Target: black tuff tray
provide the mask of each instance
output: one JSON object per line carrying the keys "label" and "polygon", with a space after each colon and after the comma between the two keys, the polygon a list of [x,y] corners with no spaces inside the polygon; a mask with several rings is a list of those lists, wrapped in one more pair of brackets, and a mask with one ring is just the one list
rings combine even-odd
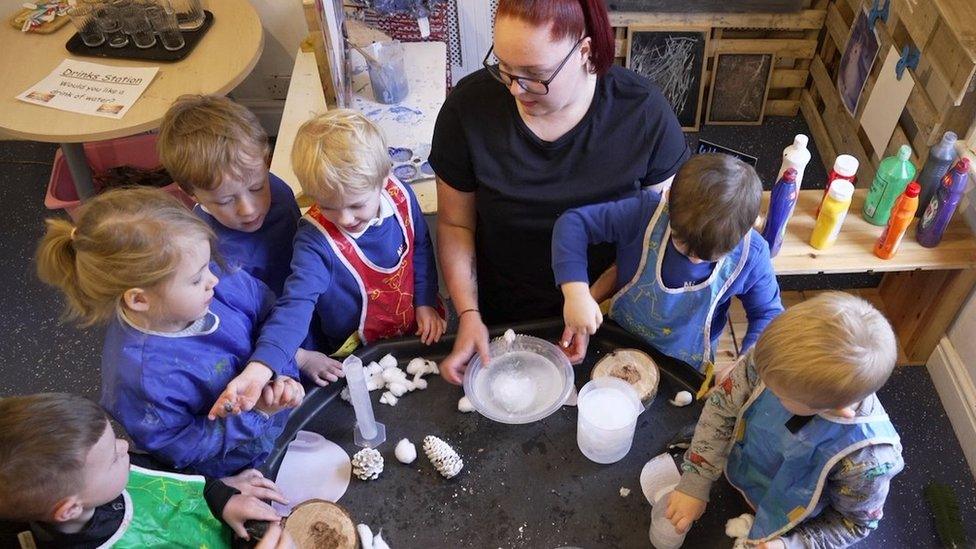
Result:
{"label": "black tuff tray", "polygon": [[[662,374],[657,396],[639,419],[633,446],[627,457],[612,465],[594,464],[581,454],[576,444],[576,407],[564,406],[549,417],[529,425],[510,425],[494,422],[475,412],[461,415],[455,406],[463,391],[436,376],[428,376],[429,388],[404,395],[395,408],[377,402],[381,391],[371,393],[375,415],[386,426],[387,440],[378,448],[385,458],[385,470],[377,480],[365,482],[354,478],[340,502],[357,522],[383,529],[384,538],[394,547],[647,547],[651,508],[642,494],[637,477],[646,461],[661,453],[682,428],[694,425],[701,410],[701,403],[677,409],[666,402],[679,390],[695,391],[702,377],[688,365],[662,355],[609,321],[591,339],[586,360],[575,369],[577,388],[588,382],[593,365],[606,354],[618,348],[638,348],[652,355]],[[294,412],[265,468],[273,479],[288,443],[300,429],[316,432],[343,447],[351,455],[360,449],[352,441],[353,407],[337,398],[343,382],[328,387],[311,389],[302,405]],[[686,539],[685,547],[731,547],[732,541],[724,536],[724,521],[748,510],[740,497],[725,485],[714,490],[709,510]],[[429,348],[413,338],[384,341],[356,352],[366,364],[389,353],[397,358],[401,367],[418,355],[438,362],[450,352],[455,338],[451,334]],[[423,454],[421,441],[428,433],[444,439],[456,449],[464,461],[464,470],[451,481],[441,478]],[[507,329],[556,342],[564,329],[560,318],[491,329],[491,337],[498,337]],[[400,464],[392,453],[400,438],[408,438],[418,447],[418,459],[410,465]],[[620,495],[621,487],[631,490],[627,498]]]}
{"label": "black tuff tray", "polygon": [[182,60],[191,52],[213,24],[215,16],[209,11],[205,10],[205,20],[200,28],[190,31],[182,31],[185,43],[184,47],[173,51],[165,49],[158,37],[155,45],[145,49],[136,47],[131,38],[126,46],[119,48],[108,47],[107,42],[95,47],[90,47],[84,44],[79,34],[75,33],[65,44],[66,50],[76,55],[105,58],[131,59],[152,61],[171,62]]}

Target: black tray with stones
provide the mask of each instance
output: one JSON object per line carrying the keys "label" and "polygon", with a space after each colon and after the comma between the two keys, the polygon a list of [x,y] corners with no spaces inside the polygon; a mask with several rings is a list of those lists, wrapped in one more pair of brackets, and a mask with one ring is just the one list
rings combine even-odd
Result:
{"label": "black tray with stones", "polygon": [[[651,508],[639,486],[639,473],[646,461],[665,451],[669,443],[698,420],[701,402],[680,409],[667,403],[679,390],[695,391],[703,379],[693,368],[659,353],[609,320],[591,337],[585,361],[575,367],[577,388],[589,381],[592,368],[601,357],[619,348],[636,348],[648,353],[660,368],[658,394],[638,419],[633,446],[625,458],[611,465],[592,463],[580,453],[576,442],[577,410],[567,405],[540,421],[522,425],[498,424],[475,412],[462,414],[456,408],[463,391],[435,375],[427,376],[428,388],[405,394],[394,408],[377,402],[381,391],[370,393],[376,420],[386,425],[387,440],[376,449],[384,456],[384,469],[378,479],[366,482],[353,477],[346,493],[338,503],[348,511],[355,522],[368,524],[394,547],[584,547],[648,547]],[[264,469],[268,477],[274,479],[286,448],[299,429],[316,432],[340,446],[351,456],[360,449],[353,442],[354,413],[351,405],[337,398],[344,381],[326,387],[310,389],[301,406],[294,411]],[[707,511],[688,535],[684,547],[732,547],[732,540],[724,536],[724,521],[749,510],[739,495],[724,481],[717,482]],[[355,352],[366,364],[392,353],[402,369],[415,356],[440,362],[452,349],[455,335],[451,333],[432,346],[423,345],[416,337],[383,341]],[[425,435],[435,435],[451,445],[464,461],[464,469],[451,480],[442,479],[424,455],[421,446]],[[495,327],[489,331],[492,338],[501,336],[506,329],[556,342],[563,331],[562,318]],[[414,442],[420,455],[410,466],[398,462],[392,451],[402,437]],[[622,496],[621,487],[631,491]]]}
{"label": "black tray with stones", "polygon": [[158,36],[154,45],[148,48],[137,48],[131,38],[126,46],[120,48],[110,47],[107,42],[95,47],[91,47],[84,44],[79,34],[75,33],[65,44],[67,51],[80,56],[170,62],[178,61],[186,57],[191,52],[213,24],[214,16],[212,12],[205,10],[205,18],[203,23],[199,28],[189,31],[181,31],[186,45],[177,50],[168,50],[164,48]]}

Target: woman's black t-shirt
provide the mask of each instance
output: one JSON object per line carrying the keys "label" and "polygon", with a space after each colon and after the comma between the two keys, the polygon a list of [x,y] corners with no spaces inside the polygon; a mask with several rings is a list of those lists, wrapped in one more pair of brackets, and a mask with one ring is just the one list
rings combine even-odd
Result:
{"label": "woman's black t-shirt", "polygon": [[[656,184],[674,175],[690,153],[672,108],[654,84],[631,71],[616,66],[598,80],[590,108],[578,125],[554,142],[542,141],[526,126],[509,91],[483,69],[461,80],[444,103],[436,122],[429,161],[436,174],[447,184],[461,192],[475,192],[477,217],[476,240],[479,304],[486,323],[498,323],[560,315],[562,299],[551,269],[551,232],[557,216],[570,208],[633,196],[644,186]],[[613,251],[607,246],[596,246],[589,251],[591,281],[613,262]]]}

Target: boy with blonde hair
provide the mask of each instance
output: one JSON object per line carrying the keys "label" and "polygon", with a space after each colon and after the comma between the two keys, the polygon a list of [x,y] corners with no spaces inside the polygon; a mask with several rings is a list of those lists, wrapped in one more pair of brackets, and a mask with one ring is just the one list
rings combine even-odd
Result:
{"label": "boy with blonde hair", "polygon": [[160,160],[173,179],[199,203],[193,211],[217,233],[219,254],[232,266],[238,266],[266,284],[279,297],[290,270],[292,244],[300,214],[293,192],[288,185],[268,170],[269,148],[268,137],[254,114],[246,108],[224,97],[205,95],[183,95],[172,104],[162,120],[158,145]]}
{"label": "boy with blonde hair", "polygon": [[747,541],[770,548],[795,547],[846,547],[868,536],[878,526],[891,479],[904,468],[899,438],[875,393],[888,379],[896,362],[896,340],[890,325],[880,312],[859,297],[830,291],[788,309],[769,324],[752,351],[737,363],[730,376],[710,392],[685,459],[681,480],[670,496],[666,515],[681,533],[703,514],[712,484],[724,470],[729,482],[742,493],[757,514]]}
{"label": "boy with blonde hair", "polygon": [[[291,162],[304,191],[316,203],[303,217],[296,235],[291,274],[269,320],[264,325],[251,360],[274,369],[286,362],[302,342],[303,335],[293,327],[307,325],[315,314],[320,324],[320,332],[314,335],[318,350],[345,355],[359,345],[408,334],[418,334],[426,345],[438,341],[446,326],[439,308],[436,266],[425,219],[413,191],[391,174],[391,163],[381,130],[357,111],[340,109],[329,111],[304,123],[296,134]],[[235,402],[238,388],[252,397],[262,379],[242,379],[221,398]]]}

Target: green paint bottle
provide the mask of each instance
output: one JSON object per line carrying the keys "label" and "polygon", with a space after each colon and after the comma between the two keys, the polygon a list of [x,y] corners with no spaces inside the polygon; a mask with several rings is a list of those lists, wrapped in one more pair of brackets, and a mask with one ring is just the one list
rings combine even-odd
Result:
{"label": "green paint bottle", "polygon": [[863,207],[863,216],[865,220],[874,225],[883,226],[887,225],[893,205],[897,199],[916,175],[916,168],[910,161],[912,150],[909,145],[902,145],[896,156],[885,158],[880,164]]}

